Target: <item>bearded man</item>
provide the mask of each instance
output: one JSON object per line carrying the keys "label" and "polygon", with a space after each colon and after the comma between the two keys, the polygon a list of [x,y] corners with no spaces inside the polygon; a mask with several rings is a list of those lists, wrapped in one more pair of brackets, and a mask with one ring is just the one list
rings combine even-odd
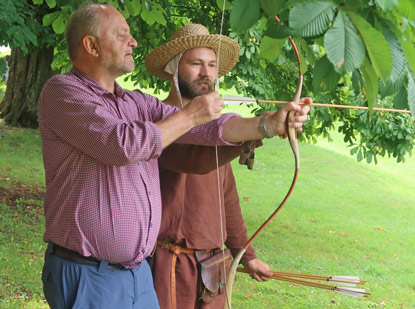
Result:
{"label": "bearded man", "polygon": [[[218,147],[219,168],[216,172],[215,147],[173,144],[164,150],[159,159],[159,165],[162,202],[162,219],[157,249],[150,263],[152,270],[155,288],[161,308],[223,308],[225,303],[225,294],[222,287],[224,282],[222,263],[216,270],[209,266],[226,256],[220,251],[224,243],[234,257],[248,240],[247,232],[241,212],[234,176],[229,161],[239,155],[244,147]],[[198,24],[189,24],[176,31],[168,42],[151,52],[146,59],[145,63],[148,70],[152,75],[172,83],[171,89],[164,103],[184,109],[193,98],[214,92],[215,79],[225,74],[234,67],[239,57],[239,46],[236,41],[226,36],[210,34],[207,28]],[[250,276],[258,281],[267,281],[272,275],[267,264],[256,258],[253,247],[249,247],[240,261],[249,272]],[[217,58],[220,45],[219,64]],[[193,175],[187,172],[192,169]]]}

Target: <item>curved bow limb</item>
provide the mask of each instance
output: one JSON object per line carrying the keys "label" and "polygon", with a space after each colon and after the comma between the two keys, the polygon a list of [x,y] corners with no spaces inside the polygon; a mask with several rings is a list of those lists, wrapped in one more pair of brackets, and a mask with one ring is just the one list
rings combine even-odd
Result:
{"label": "curved bow limb", "polygon": [[[243,255],[254,240],[263,230],[278,213],[282,208],[285,204],[293,191],[296,183],[299,171],[299,151],[295,128],[288,128],[288,136],[290,143],[291,148],[294,154],[295,160],[295,171],[293,179],[290,188],[283,200],[277,208],[261,226],[260,226],[234,258],[229,271],[228,278],[226,282],[226,295],[225,308],[231,308],[231,303],[233,283],[236,274],[237,268]],[[286,123],[287,128],[290,115],[294,112],[290,112],[287,116]]]}
{"label": "curved bow limb", "polygon": [[[296,183],[299,171],[299,152],[296,129],[289,126],[289,119],[294,116],[296,112],[292,111],[287,114],[286,121],[286,131],[295,159],[295,171],[290,188],[283,200],[277,208],[261,226],[257,230],[238,253],[235,257],[230,268],[227,281],[226,282],[226,295],[225,308],[231,308],[232,291],[233,283],[236,274],[237,268],[243,255],[254,240],[278,213],[286,203],[294,188]],[[289,39],[295,53],[298,65],[299,75],[297,84],[297,88],[292,99],[292,102],[299,104],[302,89],[303,77],[300,65],[301,64],[298,50],[293,40],[290,35]],[[275,20],[279,23],[279,18],[275,15]]]}

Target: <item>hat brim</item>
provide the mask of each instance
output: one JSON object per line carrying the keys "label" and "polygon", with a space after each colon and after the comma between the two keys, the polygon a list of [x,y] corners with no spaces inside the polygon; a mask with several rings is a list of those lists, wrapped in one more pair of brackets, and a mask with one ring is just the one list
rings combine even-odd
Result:
{"label": "hat brim", "polygon": [[220,78],[232,69],[236,64],[239,58],[239,52],[240,48],[238,43],[234,40],[226,36],[214,34],[207,35],[189,36],[177,38],[162,45],[152,51],[145,59],[145,65],[150,74],[164,80],[170,80],[170,74],[164,71],[167,64],[173,57],[180,53],[193,48],[202,47],[207,47],[213,49],[218,55],[219,46],[220,44],[219,61],[219,68],[218,73]]}

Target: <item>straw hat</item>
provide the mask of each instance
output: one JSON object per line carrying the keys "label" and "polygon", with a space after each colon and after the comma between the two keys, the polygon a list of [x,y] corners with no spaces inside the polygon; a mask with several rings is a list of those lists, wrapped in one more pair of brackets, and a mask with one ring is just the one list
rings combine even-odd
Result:
{"label": "straw hat", "polygon": [[170,80],[170,75],[166,72],[164,70],[168,62],[176,55],[190,49],[200,47],[207,47],[212,49],[218,54],[219,42],[220,40],[219,66],[218,75],[222,76],[231,70],[235,65],[239,58],[239,44],[234,40],[224,35],[210,34],[208,29],[202,25],[198,24],[188,24],[179,29],[173,34],[168,42],[153,50],[145,59],[145,65],[149,73],[161,79],[166,80]]}

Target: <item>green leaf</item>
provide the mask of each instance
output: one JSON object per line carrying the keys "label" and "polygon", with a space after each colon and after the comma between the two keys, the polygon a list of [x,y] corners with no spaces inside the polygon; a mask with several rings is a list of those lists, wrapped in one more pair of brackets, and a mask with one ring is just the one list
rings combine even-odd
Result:
{"label": "green leaf", "polygon": [[53,8],[56,7],[56,0],[45,0],[45,1],[47,4],[49,8]]}
{"label": "green leaf", "polygon": [[398,11],[405,17],[410,20],[415,20],[415,2],[412,0],[400,0],[398,6]]}
{"label": "green leaf", "polygon": [[398,4],[398,0],[375,0],[376,4],[381,8],[383,12],[386,12],[391,10],[397,6]]}
{"label": "green leaf", "polygon": [[[305,55],[304,55],[310,65],[314,66],[316,60],[315,55],[313,51],[307,43],[306,40],[299,38],[295,39],[295,41],[297,44],[298,48],[300,48],[302,52],[304,52]],[[305,69],[304,67],[304,71],[302,68],[302,72],[306,72],[307,68],[307,64],[304,60]]]}
{"label": "green leaf", "polygon": [[415,118],[415,78],[413,74],[408,70],[408,99],[409,107],[411,111],[413,117]]}
{"label": "green leaf", "polygon": [[383,98],[387,96],[390,96],[398,92],[403,86],[406,80],[406,73],[405,68],[400,72],[399,73],[400,75],[396,77],[394,81],[392,82],[389,78],[386,84],[380,83],[380,93],[382,97]]}
{"label": "green leaf", "polygon": [[61,14],[53,21],[52,26],[52,27],[55,33],[60,34],[64,33],[65,29],[65,23],[63,18],[63,14]]}
{"label": "green leaf", "polygon": [[225,10],[229,10],[230,9],[232,4],[231,1],[221,0],[216,0],[217,7],[221,10],[223,9],[223,5],[225,1]]}
{"label": "green leaf", "polygon": [[118,9],[119,8],[118,1],[119,0],[109,0],[109,4],[115,8]]}
{"label": "green leaf", "polygon": [[357,155],[357,158],[358,162],[362,161],[363,157],[362,150],[360,147]]}
{"label": "green leaf", "polygon": [[402,47],[398,39],[395,34],[385,23],[382,28],[383,34],[388,43],[391,48],[392,54],[392,72],[390,76],[390,80],[392,83],[398,80],[405,68],[406,64],[406,60],[404,52]]}
{"label": "green leaf", "polygon": [[56,18],[61,14],[63,13],[61,12],[55,12],[47,14],[43,17],[42,23],[43,21],[43,25],[47,26],[51,25]]}
{"label": "green leaf", "polygon": [[409,66],[411,68],[412,72],[415,72],[415,60],[414,62],[415,56],[415,46],[409,41],[403,41],[403,39],[400,41]]}
{"label": "green leaf", "polygon": [[341,76],[334,70],[333,66],[327,58],[327,56],[323,56],[322,58],[317,61],[314,67],[313,76],[314,76],[313,81],[314,91],[318,93],[321,88],[326,89],[330,91],[335,89]]}
{"label": "green leaf", "polygon": [[[304,56],[303,51],[307,50],[308,53],[308,46],[304,39],[298,38],[297,39],[293,39],[295,44],[296,44],[298,50],[300,61],[300,69],[303,74],[307,71],[308,67],[307,66],[306,58]],[[312,62],[315,59],[311,59]]]}
{"label": "green leaf", "polygon": [[366,151],[366,160],[368,164],[369,162],[369,165],[372,161],[372,154],[369,150],[367,153]]}
{"label": "green leaf", "polygon": [[352,85],[355,95],[361,94],[363,86],[363,82],[362,77],[359,70],[354,70],[352,74]]}
{"label": "green leaf", "polygon": [[141,16],[144,21],[149,25],[151,26],[152,25],[156,22],[163,25],[166,25],[166,21],[163,14],[164,10],[159,4],[153,3],[153,6],[147,5],[142,7]]}
{"label": "green leaf", "polygon": [[286,0],[262,0],[261,3],[262,8],[267,15],[271,17],[277,16],[280,12],[281,10],[285,8]]}
{"label": "green leaf", "polygon": [[39,5],[43,4],[43,0],[32,0],[35,5]]}
{"label": "green leaf", "polygon": [[131,16],[137,16],[140,14],[141,10],[141,3],[138,1],[128,0],[124,0],[125,4]]}
{"label": "green leaf", "polygon": [[316,36],[322,34],[329,26],[333,19],[335,13],[336,7],[333,3],[329,2],[318,2],[314,3],[308,3],[303,5],[299,5],[292,8],[290,12],[289,20],[290,26],[294,31],[305,37]]}
{"label": "green leaf", "polygon": [[260,53],[259,55],[264,58],[269,60],[273,60],[277,58],[281,52],[281,48],[284,43],[285,40],[281,40],[275,39],[265,36],[264,36],[260,44]]}
{"label": "green leaf", "polygon": [[407,109],[409,105],[408,104],[408,93],[405,87],[402,87],[400,91],[398,93],[393,99],[394,104],[394,108],[399,109]]}
{"label": "green leaf", "polygon": [[120,8],[119,6],[118,11],[122,14],[125,19],[128,19],[130,16],[131,15],[128,9],[125,4],[126,3],[122,3],[122,6],[120,3]]}
{"label": "green leaf", "polygon": [[274,17],[267,19],[267,21],[265,35],[272,38],[276,39],[280,39],[287,38],[291,35],[291,31],[289,27],[285,25],[282,25],[276,22]]}
{"label": "green leaf", "polygon": [[37,38],[35,34],[28,29],[25,31],[23,31],[23,33],[27,40],[31,42],[34,46],[37,46],[38,44]]}
{"label": "green leaf", "polygon": [[231,9],[230,20],[231,28],[236,31],[240,31],[245,30],[249,28],[255,24],[261,17],[260,10],[260,1],[254,0],[236,0],[233,4]]}
{"label": "green leaf", "polygon": [[371,108],[375,105],[377,97],[379,84],[378,81],[374,68],[370,62],[369,59],[366,58],[361,68],[362,76],[363,74],[364,86],[364,92],[368,103],[368,107]]}
{"label": "green leaf", "polygon": [[387,79],[390,75],[392,70],[392,52],[390,47],[388,43],[383,36],[382,33],[372,27],[365,19],[358,15],[352,12],[348,12],[348,15],[353,22],[357,28],[364,42],[372,64],[374,69],[376,73],[381,79],[385,84]]}
{"label": "green leaf", "polygon": [[343,11],[339,11],[332,28],[325,33],[324,38],[324,46],[326,50],[328,58],[338,73],[342,75],[360,67],[365,57],[365,47],[363,41],[354,25]]}

